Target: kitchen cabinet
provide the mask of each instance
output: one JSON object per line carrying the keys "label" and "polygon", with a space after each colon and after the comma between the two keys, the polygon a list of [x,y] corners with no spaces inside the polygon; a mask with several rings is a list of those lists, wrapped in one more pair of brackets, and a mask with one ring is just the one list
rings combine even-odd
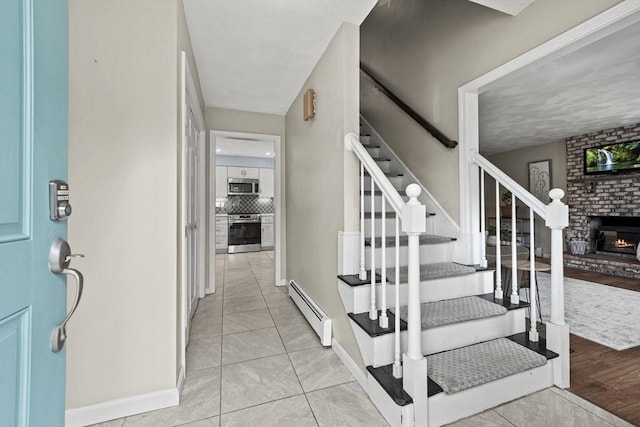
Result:
{"label": "kitchen cabinet", "polygon": [[243,167],[228,167],[227,170],[228,178],[234,178],[255,179],[259,179],[259,168]]}
{"label": "kitchen cabinet", "polygon": [[228,243],[228,219],[227,215],[216,215],[215,220],[215,247],[216,253],[227,253]]}
{"label": "kitchen cabinet", "polygon": [[274,214],[260,214],[261,222],[261,250],[272,250],[274,247]]}
{"label": "kitchen cabinet", "polygon": [[227,198],[228,185],[227,180],[228,176],[227,171],[227,167],[221,166],[216,166],[215,174],[215,198]]}
{"label": "kitchen cabinet", "polygon": [[260,198],[274,198],[274,169],[260,168],[259,171]]}

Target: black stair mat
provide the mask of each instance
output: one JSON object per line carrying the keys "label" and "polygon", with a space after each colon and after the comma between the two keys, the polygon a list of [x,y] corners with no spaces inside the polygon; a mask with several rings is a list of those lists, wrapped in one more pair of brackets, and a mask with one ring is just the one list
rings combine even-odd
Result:
{"label": "black stair mat", "polygon": [[[391,311],[387,310],[387,314],[389,322],[389,328],[385,329],[379,326],[379,319],[371,320],[368,312],[360,313],[356,314],[352,313],[348,313],[348,316],[371,337],[376,337],[388,334],[394,332],[394,328],[395,316]],[[407,329],[407,323],[401,319],[400,322],[400,330],[403,331]],[[378,311],[378,318],[380,315],[381,311]]]}
{"label": "black stair mat", "polygon": [[[457,239],[452,237],[422,234],[419,238],[419,245],[437,244],[448,243],[455,241]],[[387,236],[385,240],[386,246],[388,248],[395,246],[395,236]],[[399,241],[400,239],[400,246],[408,246],[408,235],[401,235]],[[381,237],[376,237],[375,242],[376,248],[380,248],[382,241]],[[371,238],[365,238],[365,246],[371,246]]]}
{"label": "black stair mat", "polygon": [[478,297],[485,299],[493,303],[498,304],[504,306],[508,310],[513,310],[521,308],[526,308],[530,306],[529,302],[525,302],[521,298],[519,304],[511,304],[510,297],[507,297],[502,299],[496,299],[493,293],[486,294],[478,295]]}
{"label": "black stair mat", "polygon": [[560,356],[558,354],[546,348],[546,339],[541,337],[539,338],[538,342],[534,342],[529,340],[528,335],[528,331],[520,333],[505,337],[539,354],[545,356],[549,360]]}
{"label": "black stair mat", "polygon": [[[386,213],[386,217],[387,219],[391,219],[395,217],[395,212],[393,211],[387,211]],[[374,218],[379,219],[383,218],[382,217],[382,212],[375,212],[374,217]],[[364,218],[366,219],[370,219],[371,217],[371,213],[369,212],[365,212],[364,214]],[[426,212],[426,217],[434,216],[437,214],[431,212]]]}
{"label": "black stair mat", "polygon": [[[337,277],[345,283],[350,286],[355,287],[355,286],[370,285],[371,283],[371,271],[367,269],[367,279],[363,280],[360,279],[358,274],[348,275],[338,275]],[[381,283],[381,275],[376,273],[376,283]]]}
{"label": "black stair mat", "polygon": [[[367,370],[394,401],[398,406],[404,406],[413,403],[411,396],[403,389],[403,378],[395,378],[393,375],[393,365],[391,364],[375,368],[371,366],[367,366]],[[428,398],[443,391],[441,387],[429,378],[428,379]]]}

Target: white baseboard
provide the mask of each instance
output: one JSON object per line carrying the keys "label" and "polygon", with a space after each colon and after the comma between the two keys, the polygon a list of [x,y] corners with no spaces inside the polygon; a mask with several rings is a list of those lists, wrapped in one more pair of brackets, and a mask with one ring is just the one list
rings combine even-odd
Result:
{"label": "white baseboard", "polygon": [[334,351],[345,366],[350,372],[362,388],[366,391],[368,390],[368,382],[366,373],[361,370],[355,362],[334,338],[332,340],[332,347]]}
{"label": "white baseboard", "polygon": [[185,379],[185,366],[183,365],[181,365],[180,370],[177,381],[176,388],[177,389],[179,393],[183,390],[182,389]]}
{"label": "white baseboard", "polygon": [[288,285],[288,281],[285,279],[281,279],[276,282],[276,286],[280,287],[281,286],[286,286]]}
{"label": "white baseboard", "polygon": [[179,391],[175,388],[154,392],[105,402],[88,406],[66,410],[65,415],[65,427],[81,427],[150,411],[178,405],[179,403]]}

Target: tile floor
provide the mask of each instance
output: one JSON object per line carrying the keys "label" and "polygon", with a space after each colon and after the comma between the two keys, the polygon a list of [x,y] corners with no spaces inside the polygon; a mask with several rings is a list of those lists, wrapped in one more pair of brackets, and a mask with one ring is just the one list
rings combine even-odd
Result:
{"label": "tile floor", "polygon": [[[223,284],[218,292],[201,300],[193,320],[187,355],[187,374],[179,406],[146,413],[100,424],[105,427],[151,426],[156,427],[188,426],[193,427],[231,426],[290,427],[315,426],[383,426],[387,424],[333,351],[322,347],[317,336],[286,294],[286,288],[276,288],[273,283],[273,252],[243,254],[217,255],[217,283]],[[568,425],[593,426],[628,425],[616,417],[564,390],[548,389],[452,424],[456,426],[535,426]]]}

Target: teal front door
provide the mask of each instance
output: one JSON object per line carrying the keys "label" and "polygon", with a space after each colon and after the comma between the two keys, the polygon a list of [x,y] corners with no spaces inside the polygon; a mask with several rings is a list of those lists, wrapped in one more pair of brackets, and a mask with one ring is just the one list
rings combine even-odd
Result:
{"label": "teal front door", "polygon": [[67,180],[67,28],[68,16],[66,0],[0,0],[0,427],[39,426],[56,427],[64,425],[65,379],[65,350],[55,353],[51,349],[52,330],[65,318],[66,300],[66,277],[49,271],[48,260],[50,246],[56,237],[66,239],[66,222],[49,220],[49,203],[48,184],[51,179]]}

